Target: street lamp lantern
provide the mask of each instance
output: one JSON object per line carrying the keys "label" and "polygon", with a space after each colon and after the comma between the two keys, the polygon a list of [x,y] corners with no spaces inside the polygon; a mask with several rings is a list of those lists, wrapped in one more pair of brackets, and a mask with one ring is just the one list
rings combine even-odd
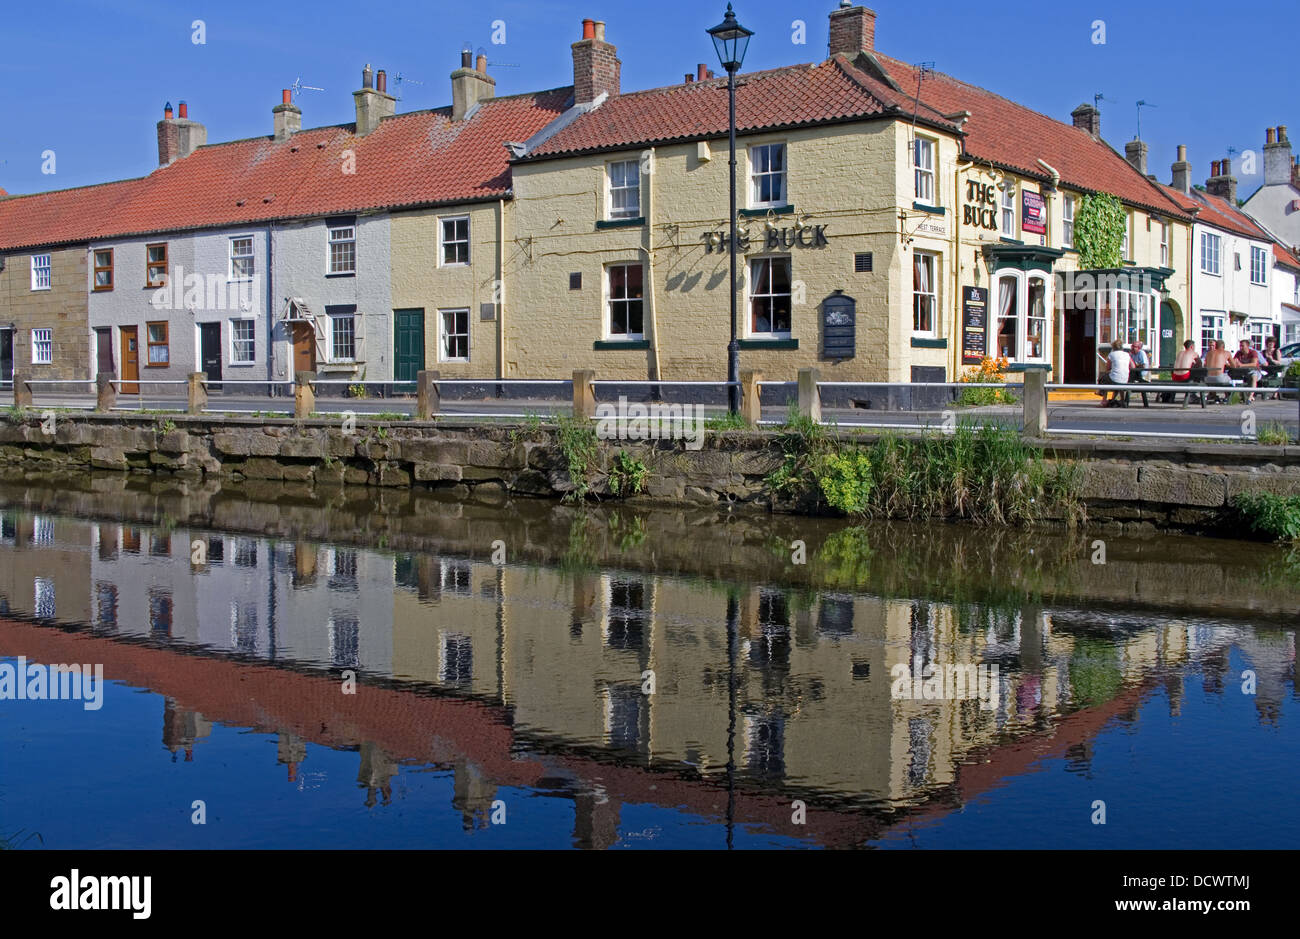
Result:
{"label": "street lamp lantern", "polygon": [[736,90],[735,77],[742,64],[752,32],[739,23],[729,2],[723,22],[707,31],[712,38],[721,64],[728,74],[730,173],[730,341],[728,347],[728,394],[729,410],[734,414],[740,411],[739,370],[739,345],[737,335],[737,239],[736,156]]}
{"label": "street lamp lantern", "polygon": [[723,22],[707,31],[713,40],[722,67],[729,73],[734,73],[741,68],[752,31],[742,26],[737,19],[729,2]]}

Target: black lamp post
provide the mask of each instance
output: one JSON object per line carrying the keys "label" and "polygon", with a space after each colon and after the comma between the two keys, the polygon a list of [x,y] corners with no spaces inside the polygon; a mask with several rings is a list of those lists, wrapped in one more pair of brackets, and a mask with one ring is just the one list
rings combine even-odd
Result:
{"label": "black lamp post", "polygon": [[739,24],[729,2],[723,22],[707,31],[713,40],[721,64],[728,74],[730,163],[730,341],[728,347],[728,391],[729,411],[738,414],[740,402],[739,373],[739,346],[737,338],[737,236],[736,179],[736,138],[735,77],[742,64],[752,32]]}

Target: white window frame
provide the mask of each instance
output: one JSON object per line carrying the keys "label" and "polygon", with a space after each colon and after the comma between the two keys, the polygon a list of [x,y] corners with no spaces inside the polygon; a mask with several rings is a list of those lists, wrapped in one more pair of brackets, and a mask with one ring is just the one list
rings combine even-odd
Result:
{"label": "white window frame", "polygon": [[[229,364],[234,365],[250,365],[256,362],[256,318],[239,317],[230,319],[230,335]],[[238,343],[247,341],[251,343],[251,354],[247,359],[241,358],[237,355]],[[237,327],[248,323],[253,331],[249,340],[243,340],[238,337]]]}
{"label": "white window frame", "polygon": [[[773,255],[761,255],[749,257],[746,281],[745,324],[745,333],[748,338],[767,339],[790,339],[793,334],[793,260],[791,255],[777,254]],[[754,322],[753,301],[758,298],[786,296],[782,294],[760,294],[755,291],[754,266],[761,263],[783,261],[790,266],[790,281],[791,285],[790,302],[790,331],[757,332],[753,330]]]}
{"label": "white window frame", "polygon": [[1132,217],[1130,213],[1125,213],[1124,220],[1124,232],[1121,244],[1121,256],[1123,260],[1132,260],[1132,246],[1134,240],[1132,236]]}
{"label": "white window frame", "polygon": [[1075,198],[1071,195],[1064,195],[1062,205],[1062,216],[1063,220],[1062,233],[1062,243],[1063,247],[1073,248],[1075,208]]}
{"label": "white window frame", "polygon": [[[438,362],[451,362],[468,363],[472,352],[471,347],[470,312],[469,308],[447,308],[438,310]],[[463,357],[449,355],[447,343],[450,337],[462,335],[458,332],[449,333],[446,328],[446,319],[448,315],[465,315],[465,330],[463,334],[465,339],[465,353]]]}
{"label": "white window frame", "polygon": [[[333,314],[329,315],[330,325],[330,342],[329,346],[330,362],[335,363],[350,363],[356,361],[357,342],[356,323],[358,315],[355,311],[347,314]],[[345,319],[351,323],[351,336],[352,356],[338,356],[339,329],[340,325]]]}
{"label": "white window frame", "polygon": [[[327,234],[326,271],[327,275],[338,275],[355,274],[357,265],[356,224],[338,225],[331,224],[327,226]],[[335,267],[334,249],[336,245],[351,245],[350,267]],[[347,233],[347,237],[339,237],[339,233]]]}
{"label": "white window frame", "polygon": [[[1250,280],[1251,284],[1259,286],[1267,286],[1267,269],[1269,253],[1265,249],[1251,245],[1251,259]],[[1258,267],[1258,279],[1256,276]]]}
{"label": "white window frame", "polygon": [[[748,153],[750,173],[750,208],[780,208],[789,204],[788,191],[788,146],[783,142],[757,144],[750,146]],[[765,201],[760,198],[760,181],[770,177],[779,179],[779,191],[777,198]],[[760,164],[771,165],[771,155],[774,151],[781,154],[781,170],[760,169]]]}
{"label": "white window frame", "polygon": [[1200,317],[1200,326],[1199,335],[1201,342],[1201,351],[1204,355],[1209,351],[1210,343],[1215,340],[1225,340],[1226,313],[1220,312],[1201,312]]}
{"label": "white window frame", "polygon": [[[628,220],[642,217],[641,204],[641,177],[639,160],[617,160],[606,164],[606,220]],[[635,209],[630,209],[626,206],[617,208],[615,195],[620,192],[634,193],[635,199]],[[615,175],[617,167],[624,173],[631,173],[631,177],[623,176],[623,185],[616,185]],[[629,177],[634,181],[628,184]]]}
{"label": "white window frame", "polygon": [[1004,187],[1001,191],[999,210],[999,234],[1003,237],[1014,240],[1018,232],[1016,203],[1019,187],[1009,178],[1004,180]]}
{"label": "white window frame", "polygon": [[938,206],[935,166],[935,157],[937,150],[937,140],[917,135],[913,142],[912,151],[914,175],[914,197],[917,202],[927,205]]}
{"label": "white window frame", "polygon": [[31,291],[43,291],[52,289],[52,254],[35,254],[31,256]]}
{"label": "white window frame", "polygon": [[[912,307],[913,317],[912,336],[933,337],[937,335],[938,307],[939,254],[933,252],[915,251],[913,259],[913,276]],[[917,262],[928,261],[930,282],[928,291],[920,291],[916,284]],[[930,303],[928,329],[919,328],[917,324],[919,304],[924,299],[928,299]]]}
{"label": "white window frame", "polygon": [[[1200,237],[1200,271],[1213,276],[1221,276],[1222,256],[1222,237],[1214,232],[1202,231]],[[1210,246],[1214,247],[1212,253],[1207,250]]]}
{"label": "white window frame", "polygon": [[1169,268],[1171,224],[1168,221],[1160,220],[1160,265],[1165,268]]}
{"label": "white window frame", "polygon": [[[32,328],[31,333],[31,360],[33,365],[52,364],[53,356],[52,327]],[[44,349],[44,356],[40,355]]]}
{"label": "white window frame", "polygon": [[[469,215],[439,216],[438,235],[438,261],[440,267],[469,267],[471,262],[471,228]],[[446,252],[448,245],[464,245],[465,260],[446,260]],[[455,235],[454,226],[460,222],[464,223],[465,229],[464,238],[447,238],[447,227],[449,223],[453,226],[453,236]]]}
{"label": "white window frame", "polygon": [[[611,263],[605,267],[604,283],[605,305],[605,338],[613,340],[624,341],[640,341],[644,339],[645,313],[645,266],[637,261]],[[629,269],[633,267],[640,268],[642,283],[642,295],[638,298],[630,296],[618,297],[613,296],[612,277],[613,271],[618,268]],[[630,316],[625,317],[628,327],[627,332],[619,333],[613,331],[615,303],[623,303],[629,308],[634,299],[641,303],[642,330],[637,332],[630,331]]]}
{"label": "white window frame", "polygon": [[[228,238],[228,282],[251,282],[255,275],[255,243],[253,235],[235,235]],[[247,273],[237,274],[235,269],[237,261],[247,261]],[[247,242],[248,248],[247,254],[236,254],[236,243]]]}

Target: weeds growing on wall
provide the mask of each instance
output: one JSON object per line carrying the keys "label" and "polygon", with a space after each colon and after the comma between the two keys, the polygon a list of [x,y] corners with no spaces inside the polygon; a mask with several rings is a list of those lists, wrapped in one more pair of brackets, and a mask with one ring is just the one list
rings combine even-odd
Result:
{"label": "weeds growing on wall", "polygon": [[1021,524],[1045,518],[1059,518],[1072,525],[1084,520],[1084,507],[1079,495],[1082,473],[1076,463],[1047,463],[1038,449],[1025,443],[1014,428],[993,424],[978,426],[961,421],[953,433],[915,438],[886,435],[869,445],[834,443],[819,426],[810,421],[787,422],[779,439],[784,456],[781,466],[768,477],[767,484],[775,498],[807,497],[813,484],[826,504],[849,516],[904,519],[952,517],[988,524]]}
{"label": "weeds growing on wall", "polygon": [[581,418],[561,416],[558,421],[558,438],[560,447],[566,461],[568,473],[575,488],[567,497],[575,501],[583,501],[591,489],[589,477],[597,458],[598,448],[595,428],[591,422]]}
{"label": "weeds growing on wall", "polygon": [[643,461],[630,455],[624,450],[619,450],[612,462],[607,479],[610,492],[617,497],[626,497],[643,492],[649,475],[649,469]]}

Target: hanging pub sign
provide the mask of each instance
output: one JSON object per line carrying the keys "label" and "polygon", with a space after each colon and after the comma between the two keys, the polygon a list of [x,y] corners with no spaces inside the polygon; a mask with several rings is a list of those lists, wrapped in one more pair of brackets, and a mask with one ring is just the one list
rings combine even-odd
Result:
{"label": "hanging pub sign", "polygon": [[856,339],[855,335],[856,301],[838,291],[822,301],[823,329],[823,357],[836,359],[855,358]]}
{"label": "hanging pub sign", "polygon": [[1045,201],[1041,193],[1024,190],[1022,194],[1022,230],[1029,233],[1046,234],[1047,226],[1047,214]]}
{"label": "hanging pub sign", "polygon": [[980,287],[963,287],[962,294],[962,363],[968,365],[978,365],[986,355],[987,341],[987,322],[988,290]]}
{"label": "hanging pub sign", "polygon": [[[759,243],[766,252],[793,248],[797,246],[804,248],[820,248],[829,245],[825,224],[768,229]],[[701,235],[706,245],[706,254],[729,252],[729,232],[706,232]],[[738,232],[737,245],[742,252],[749,251],[754,242],[748,232]]]}

